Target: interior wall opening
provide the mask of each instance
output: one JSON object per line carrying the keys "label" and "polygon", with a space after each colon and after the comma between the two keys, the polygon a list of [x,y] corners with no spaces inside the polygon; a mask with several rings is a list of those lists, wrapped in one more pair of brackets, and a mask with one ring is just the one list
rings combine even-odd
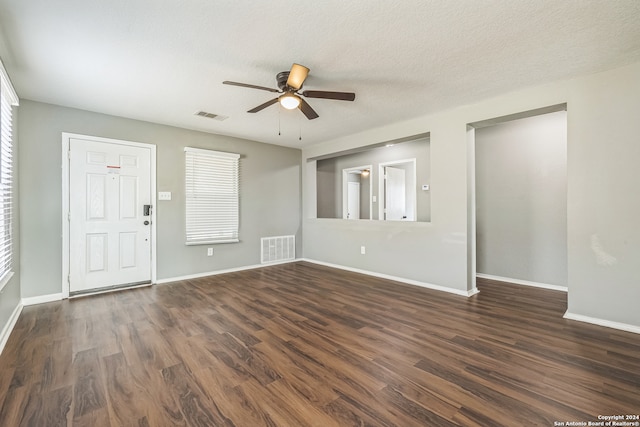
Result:
{"label": "interior wall opening", "polygon": [[[316,207],[317,218],[412,221],[429,222],[431,218],[430,173],[430,146],[428,133],[411,138],[364,147],[356,150],[315,159]],[[384,178],[390,175],[395,186],[389,187]],[[355,201],[356,193],[360,198],[357,215],[354,213],[356,208]],[[385,214],[385,209],[392,209],[389,215]],[[390,201],[396,203],[392,206],[386,206]],[[392,197],[388,198],[389,191]]]}
{"label": "interior wall opening", "polygon": [[[475,226],[469,228],[474,234],[470,242],[475,263],[469,263],[477,277],[560,290],[567,290],[567,121],[566,104],[472,124],[473,130],[470,134],[472,171],[470,202],[474,208],[469,215]],[[472,281],[475,288],[475,277]]]}

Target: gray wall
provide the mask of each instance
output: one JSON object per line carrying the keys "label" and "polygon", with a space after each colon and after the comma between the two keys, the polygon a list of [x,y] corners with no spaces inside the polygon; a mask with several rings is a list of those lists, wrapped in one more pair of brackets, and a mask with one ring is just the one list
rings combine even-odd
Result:
{"label": "gray wall", "polygon": [[[303,149],[303,207],[304,257],[316,260],[443,286],[454,291],[468,291],[474,288],[473,275],[468,271],[476,254],[468,233],[472,216],[469,206],[473,199],[469,196],[470,181],[474,175],[466,125],[513,114],[563,104],[567,104],[567,242],[568,310],[571,315],[640,327],[640,311],[637,306],[640,296],[640,196],[637,187],[640,180],[640,146],[636,121],[640,114],[640,61],[620,68],[519,90],[477,103],[382,126]],[[316,218],[316,176],[308,171],[316,166],[314,159],[343,151],[426,132],[430,132],[431,170],[431,223],[391,223],[376,221],[357,221],[357,227],[345,220]],[[359,255],[359,246],[367,244],[367,255]]]}
{"label": "gray wall", "polygon": [[[429,139],[422,138],[418,140],[400,143],[390,147],[379,147],[352,154],[338,156],[317,161],[317,218],[342,218],[342,190],[342,170],[367,165],[373,165],[368,179],[372,180],[372,195],[378,195],[379,181],[378,169],[380,163],[416,158],[416,189],[407,189],[407,191],[416,191],[417,215],[417,221],[427,222],[431,220],[430,192],[421,190],[421,184],[430,184],[430,158]],[[372,219],[378,219],[378,202],[372,204]],[[365,213],[368,213],[368,199],[367,204]]]}
{"label": "gray wall", "polygon": [[562,286],[567,286],[567,255],[566,112],[562,111],[508,122],[476,130],[476,196],[477,272],[501,277]]}
{"label": "gray wall", "polygon": [[317,201],[317,218],[342,218],[342,210],[341,206],[342,202],[341,196],[342,188],[342,169],[338,170],[335,159],[329,159],[317,162]]}
{"label": "gray wall", "polygon": [[640,299],[640,192],[640,141],[638,129],[638,118],[640,114],[640,62],[630,66],[575,80],[575,90],[568,102],[568,266],[569,290],[568,311],[574,314],[588,316],[640,326],[640,311],[637,306]]}
{"label": "gray wall", "polygon": [[[157,280],[259,264],[260,260],[260,237],[282,235],[296,235],[298,254],[301,246],[300,205],[301,192],[300,185],[301,152],[297,150],[245,140],[127,119],[31,101],[23,100],[20,107],[19,124],[21,201],[21,279],[22,297],[28,297],[60,293],[62,268],[61,242],[61,132],[67,132],[154,144],[157,148],[157,191],[172,191],[172,201],[157,201]],[[185,146],[240,153],[240,243],[215,245],[213,257],[206,257],[206,246],[184,246],[184,151]]]}

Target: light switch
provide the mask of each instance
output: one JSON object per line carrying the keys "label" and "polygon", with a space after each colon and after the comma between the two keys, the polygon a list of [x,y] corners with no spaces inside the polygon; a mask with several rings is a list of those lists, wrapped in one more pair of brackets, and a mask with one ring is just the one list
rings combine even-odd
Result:
{"label": "light switch", "polygon": [[158,200],[163,200],[168,201],[172,199],[172,195],[171,192],[159,192],[158,195]]}

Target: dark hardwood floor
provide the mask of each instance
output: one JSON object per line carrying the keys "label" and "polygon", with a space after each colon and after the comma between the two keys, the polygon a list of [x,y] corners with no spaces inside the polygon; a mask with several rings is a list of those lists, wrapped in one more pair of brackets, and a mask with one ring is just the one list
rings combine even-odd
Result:
{"label": "dark hardwood floor", "polygon": [[0,426],[345,426],[554,426],[554,422],[597,421],[598,415],[631,415],[640,413],[640,335],[562,319],[567,304],[564,293],[482,280],[479,295],[467,298],[301,262],[34,306],[25,307],[0,359]]}

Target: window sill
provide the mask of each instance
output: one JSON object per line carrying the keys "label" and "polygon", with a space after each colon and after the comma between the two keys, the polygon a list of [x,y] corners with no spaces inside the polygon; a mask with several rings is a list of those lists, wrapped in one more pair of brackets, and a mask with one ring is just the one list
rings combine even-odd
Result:
{"label": "window sill", "polygon": [[230,239],[228,240],[220,240],[208,241],[190,242],[186,242],[185,245],[187,246],[208,245],[222,244],[231,243],[238,243],[241,241],[238,239]]}

